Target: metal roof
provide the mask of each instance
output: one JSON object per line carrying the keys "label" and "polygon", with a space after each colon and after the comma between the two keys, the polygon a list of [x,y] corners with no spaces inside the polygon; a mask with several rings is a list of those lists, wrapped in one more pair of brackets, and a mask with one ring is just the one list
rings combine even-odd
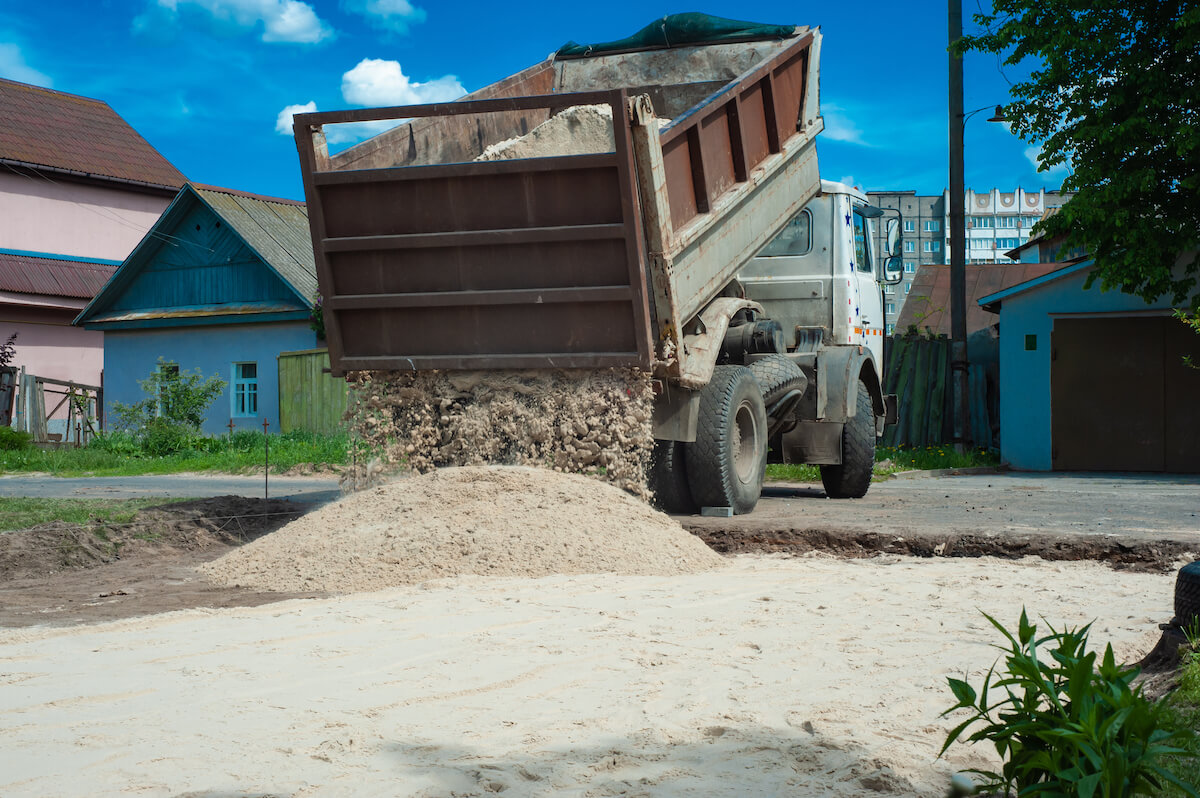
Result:
{"label": "metal roof", "polygon": [[[929,329],[933,334],[951,335],[951,317],[950,266],[941,264],[920,265],[895,325],[896,333],[904,333],[912,324],[921,330]],[[1034,263],[1015,263],[1011,264],[966,264],[966,325],[968,334],[987,327],[996,322],[996,317],[979,306],[977,300],[1008,288],[1040,277],[1061,268],[1064,264]],[[891,295],[885,295],[886,302]]]}
{"label": "metal roof", "polygon": [[242,238],[271,267],[307,302],[314,296],[318,289],[312,245],[306,206],[302,202],[266,197],[210,186],[189,183],[190,188]]}
{"label": "metal roof", "polygon": [[109,106],[101,101],[0,78],[0,162],[11,167],[42,167],[88,177],[166,188],[179,188],[186,178]]}
{"label": "metal roof", "polygon": [[89,299],[98,293],[117,268],[119,264],[108,264],[91,261],[79,261],[60,258],[44,257],[0,251],[0,290],[21,293]]}

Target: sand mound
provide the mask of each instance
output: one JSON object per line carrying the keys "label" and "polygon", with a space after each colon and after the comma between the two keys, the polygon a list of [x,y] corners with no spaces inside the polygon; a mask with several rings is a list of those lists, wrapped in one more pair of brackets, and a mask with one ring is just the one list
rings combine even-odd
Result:
{"label": "sand mound", "polygon": [[724,561],[676,522],[615,487],[584,477],[534,468],[489,466],[446,469],[408,478],[351,495],[308,514],[273,533],[200,568],[217,584],[286,592],[324,591],[346,593],[374,590],[465,574],[536,577],[549,575],[611,572],[634,575],[676,575],[718,567]]}
{"label": "sand mound", "polygon": [[489,146],[474,160],[481,161],[533,158],[608,152],[615,150],[611,107],[607,105],[585,105],[569,107],[556,114],[524,136],[508,139]]}

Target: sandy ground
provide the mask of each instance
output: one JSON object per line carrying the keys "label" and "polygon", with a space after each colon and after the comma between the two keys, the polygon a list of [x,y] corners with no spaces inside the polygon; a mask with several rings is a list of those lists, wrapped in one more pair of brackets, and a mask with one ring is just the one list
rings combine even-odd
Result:
{"label": "sandy ground", "polygon": [[882,557],[846,561],[819,554],[792,559],[742,554],[717,571],[675,576],[572,575],[535,579],[474,577],[378,592],[247,607],[182,611],[86,626],[0,630],[0,796],[475,796],[501,792],[507,796],[942,795],[949,772],[987,762],[985,750],[966,749],[935,759],[948,724],[937,715],[950,701],[944,678],[968,673],[976,682],[993,659],[995,635],[978,610],[1014,623],[1022,605],[1058,625],[1095,620],[1093,643],[1112,641],[1127,661],[1147,652],[1170,613],[1174,576],[1116,571],[1095,563]]}

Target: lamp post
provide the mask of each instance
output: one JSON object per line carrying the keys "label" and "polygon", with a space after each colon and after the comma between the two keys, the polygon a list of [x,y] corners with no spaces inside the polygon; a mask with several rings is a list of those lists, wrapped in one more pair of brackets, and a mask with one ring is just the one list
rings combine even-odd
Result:
{"label": "lamp post", "polygon": [[[953,441],[959,451],[964,450],[970,441],[968,391],[968,356],[966,338],[966,278],[965,185],[963,143],[965,125],[968,118],[986,108],[982,108],[963,114],[963,72],[961,56],[953,51],[953,46],[962,36],[962,0],[948,0],[949,77],[948,118],[949,148],[949,195],[951,291],[951,349]],[[1001,106],[997,105],[992,121],[1003,121]]]}

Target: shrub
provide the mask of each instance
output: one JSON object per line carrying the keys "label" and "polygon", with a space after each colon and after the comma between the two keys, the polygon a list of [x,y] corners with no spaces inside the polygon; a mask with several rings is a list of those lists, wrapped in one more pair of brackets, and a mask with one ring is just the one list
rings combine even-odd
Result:
{"label": "shrub", "polygon": [[154,456],[172,454],[193,448],[207,409],[224,390],[228,383],[216,376],[206,378],[198,371],[180,370],[177,365],[159,358],[157,369],[146,379],[138,382],[147,397],[133,404],[113,403],[113,410],[118,430],[131,432],[135,435],[143,451]]}
{"label": "shrub", "polygon": [[0,426],[0,450],[11,451],[17,451],[27,449],[32,446],[32,434],[6,426]]}
{"label": "shrub", "polygon": [[[1069,796],[1115,798],[1158,792],[1169,782],[1195,798],[1196,791],[1158,764],[1165,756],[1185,753],[1171,744],[1189,732],[1162,729],[1163,705],[1149,701],[1133,683],[1139,669],[1117,665],[1109,644],[1097,669],[1095,653],[1085,651],[1090,625],[1058,632],[1051,627],[1048,635],[1036,637],[1037,626],[1030,624],[1023,609],[1016,637],[990,616],[983,614],[1006,638],[1005,674],[996,679],[996,665],[990,668],[978,693],[965,681],[951,678],[947,681],[957,701],[944,715],[966,708],[971,715],[949,733],[941,753],[976,725],[967,742],[991,741],[1003,763],[1001,772],[971,771],[985,778],[984,790],[1002,790],[1005,796],[1015,787],[1018,795]],[[1038,650],[1048,650],[1049,659],[1040,658]]]}

